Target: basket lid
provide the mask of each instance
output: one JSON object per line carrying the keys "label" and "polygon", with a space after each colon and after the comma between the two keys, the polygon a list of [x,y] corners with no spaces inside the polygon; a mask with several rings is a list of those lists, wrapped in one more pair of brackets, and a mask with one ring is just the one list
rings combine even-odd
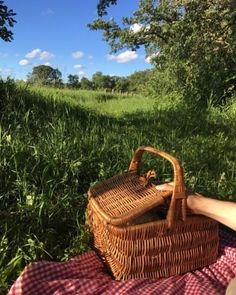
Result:
{"label": "basket lid", "polygon": [[[182,168],[178,160],[172,156],[162,151],[149,147],[140,147],[135,152],[129,167],[129,172],[115,176],[91,187],[88,193],[90,200],[90,206],[107,222],[114,225],[123,225],[146,213],[150,210],[164,203],[167,197],[171,196],[167,217],[168,227],[170,228],[174,225],[174,220],[178,219],[185,220],[186,218],[186,194],[184,186],[183,173]],[[147,182],[152,173],[149,173],[144,179],[138,175],[138,172],[142,156],[145,151],[161,156],[172,163],[174,174],[174,180],[173,191],[167,191],[157,190],[155,186]]]}
{"label": "basket lid", "polygon": [[165,197],[172,196],[172,191],[157,190],[154,185],[146,185],[145,180],[134,172],[129,172],[115,176],[91,187],[88,193],[91,204],[96,210],[105,220],[107,222],[114,225],[121,225],[131,221],[147,212],[155,207],[164,203]]}

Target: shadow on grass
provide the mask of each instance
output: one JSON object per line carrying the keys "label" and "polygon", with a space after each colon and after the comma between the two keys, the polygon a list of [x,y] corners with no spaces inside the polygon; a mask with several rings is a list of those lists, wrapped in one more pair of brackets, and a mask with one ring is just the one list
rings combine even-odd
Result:
{"label": "shadow on grass", "polygon": [[[11,260],[20,253],[22,261],[14,264],[4,280],[3,284],[9,284],[17,276],[16,269],[20,270],[27,263],[33,260],[49,258],[47,251],[54,260],[65,259],[70,256],[85,251],[86,247],[82,246],[83,239],[87,236],[83,233],[84,215],[87,199],[85,194],[89,186],[96,181],[100,181],[127,169],[133,150],[140,145],[151,145],[176,155],[182,161],[188,184],[197,189],[204,188],[203,192],[213,192],[226,198],[235,192],[236,159],[233,124],[223,118],[215,116],[213,121],[211,111],[177,104],[171,108],[155,109],[151,112],[138,112],[131,114],[125,114],[120,119],[108,116],[74,105],[22,88],[18,88],[10,84],[6,87],[0,83],[0,118],[3,144],[1,148],[0,170],[1,186],[0,192],[1,198],[0,211],[7,212],[0,225],[0,230],[3,234],[0,240],[8,239],[12,244],[4,253],[5,257],[0,266],[0,271],[4,271]],[[166,166],[160,166],[162,172],[166,173]],[[151,167],[154,162],[149,161]]]}
{"label": "shadow on grass", "polygon": [[[77,105],[71,105],[67,102],[60,101],[59,99],[55,100],[49,96],[45,96],[28,90],[23,88],[15,87],[14,84],[8,83],[8,90],[5,85],[0,85],[1,107],[1,124],[8,126],[22,123],[23,124],[27,123],[29,128],[34,132],[40,128],[41,129],[58,120],[74,119],[79,121],[82,129],[87,127],[89,121],[102,126],[113,124],[120,126],[132,126],[138,130],[144,130],[149,134],[159,132],[167,134],[174,131],[178,136],[187,137],[196,134],[208,136],[215,133],[222,132],[227,135],[231,135],[232,127],[227,120],[217,120],[213,121],[209,119],[209,109],[200,109],[199,106],[188,106],[183,103],[178,103],[172,107],[158,109],[157,107],[151,112],[144,112],[140,111],[130,114],[124,114],[122,118],[117,118],[99,113],[99,111],[92,111]],[[102,94],[101,101],[113,99],[115,95],[107,94]]]}

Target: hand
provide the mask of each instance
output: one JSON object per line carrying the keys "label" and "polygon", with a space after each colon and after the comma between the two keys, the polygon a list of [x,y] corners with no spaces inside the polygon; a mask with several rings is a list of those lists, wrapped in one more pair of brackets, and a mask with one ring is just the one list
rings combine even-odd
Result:
{"label": "hand", "polygon": [[[187,206],[191,213],[195,214],[199,214],[197,207],[198,207],[199,201],[200,203],[203,197],[204,199],[204,197],[197,193],[195,193],[188,191],[187,194]],[[169,182],[167,183],[161,184],[156,186],[157,191],[158,190],[165,191],[172,191],[174,183],[173,182]]]}
{"label": "hand", "polygon": [[[236,202],[225,201],[221,201],[216,199],[205,197],[197,193],[187,192],[187,206],[189,210],[190,208],[191,213],[204,215],[213,219],[227,226],[236,231]],[[156,188],[158,190],[173,190],[173,182],[169,182],[171,183],[166,183],[161,185],[157,185]]]}
{"label": "hand", "polygon": [[161,184],[156,186],[157,191],[158,190],[165,191],[172,191],[173,189],[173,184],[175,183],[171,182],[169,182],[167,183]]}

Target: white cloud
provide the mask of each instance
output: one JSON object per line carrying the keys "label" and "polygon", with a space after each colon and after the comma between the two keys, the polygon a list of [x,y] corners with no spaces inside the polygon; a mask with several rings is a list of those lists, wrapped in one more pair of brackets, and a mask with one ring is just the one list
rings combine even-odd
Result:
{"label": "white cloud", "polygon": [[81,51],[77,51],[72,53],[72,57],[75,59],[79,59],[83,57],[84,55],[85,54]]}
{"label": "white cloud", "polygon": [[41,49],[37,48],[38,49],[34,49],[26,54],[25,57],[29,59],[33,59],[38,58],[41,60],[49,60],[54,58],[55,56],[56,55],[47,51],[42,51]]}
{"label": "white cloud", "polygon": [[54,54],[47,51],[42,51],[40,54],[40,55],[39,59],[42,60],[50,60],[54,58],[56,56]]}
{"label": "white cloud", "polygon": [[147,32],[150,30],[150,24],[144,25],[137,23],[134,24],[130,26],[130,31],[134,33],[137,33],[141,31],[141,30]]}
{"label": "white cloud", "polygon": [[51,63],[50,62],[47,62],[43,65],[51,66]]}
{"label": "white cloud", "polygon": [[145,58],[145,60],[147,63],[151,63],[153,58],[157,57],[160,53],[161,52],[156,52],[158,53],[154,53],[149,56]]}
{"label": "white cloud", "polygon": [[146,63],[151,63],[151,56],[149,56],[145,58]]}
{"label": "white cloud", "polygon": [[94,58],[91,54],[90,56],[89,54],[88,59],[90,59],[90,60]]}
{"label": "white cloud", "polygon": [[82,69],[84,67],[80,64],[77,64],[73,66],[74,68],[78,70],[78,69]]}
{"label": "white cloud", "polygon": [[141,24],[136,23],[130,26],[130,30],[135,33],[139,32],[141,30],[142,26]]}
{"label": "white cloud", "polygon": [[19,65],[23,66],[28,65],[30,64],[29,60],[25,59],[23,59],[19,61]]}
{"label": "white cloud", "polygon": [[41,50],[39,49],[33,49],[32,51],[28,52],[25,56],[26,58],[31,59],[38,58],[40,56]]}
{"label": "white cloud", "polygon": [[84,76],[85,74],[85,72],[83,71],[79,71],[78,74],[80,76]]}
{"label": "white cloud", "polygon": [[124,63],[134,60],[138,58],[138,54],[135,51],[127,50],[126,51],[117,55],[108,55],[107,58],[109,60],[114,60],[118,62],[116,63]]}

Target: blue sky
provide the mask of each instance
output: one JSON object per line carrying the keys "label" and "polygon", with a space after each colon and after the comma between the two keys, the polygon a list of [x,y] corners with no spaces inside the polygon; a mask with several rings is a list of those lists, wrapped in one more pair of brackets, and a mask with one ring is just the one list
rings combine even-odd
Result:
{"label": "blue sky", "polygon": [[[106,42],[102,40],[102,31],[89,31],[87,24],[96,18],[96,10],[97,0],[42,0],[38,1],[34,0],[5,0],[6,5],[14,10],[17,14],[16,18],[17,22],[13,28],[14,38],[13,42],[5,42],[0,39],[0,75],[4,77],[9,75],[14,78],[19,79],[25,79],[27,74],[32,71],[33,67],[40,64],[47,64],[59,69],[63,74],[64,81],[69,74],[78,74],[80,77],[85,76],[89,78],[97,71],[101,71],[105,74],[111,75],[126,76],[136,71],[151,68],[151,66],[145,59],[145,53],[142,48],[136,52],[127,51],[126,49],[120,51],[114,55],[110,55],[110,48]],[[119,0],[119,5],[110,9],[111,15],[116,18],[125,15],[130,15],[137,7],[138,1]]]}

